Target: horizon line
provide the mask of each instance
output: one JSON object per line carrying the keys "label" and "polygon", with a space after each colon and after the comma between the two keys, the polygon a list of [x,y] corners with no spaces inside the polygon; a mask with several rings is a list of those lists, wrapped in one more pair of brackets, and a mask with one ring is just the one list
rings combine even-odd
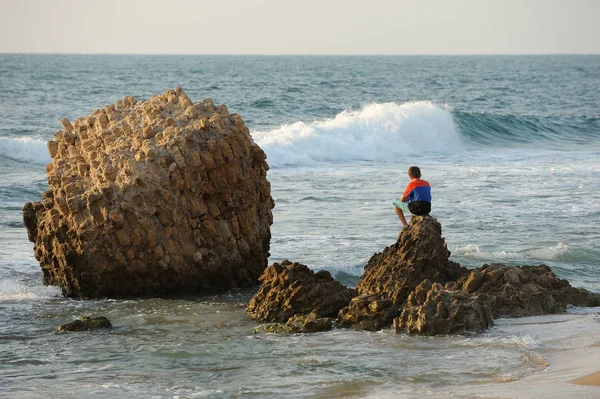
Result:
{"label": "horizon line", "polygon": [[121,53],[99,52],[82,53],[72,52],[0,52],[0,55],[91,55],[148,56],[259,56],[292,56],[331,57],[335,56],[342,57],[396,57],[407,56],[411,57],[418,56],[595,56],[600,55],[600,53],[572,53],[566,52],[544,53],[448,53],[426,53],[396,54],[380,53],[370,54],[354,53],[350,54],[334,53],[258,53]]}

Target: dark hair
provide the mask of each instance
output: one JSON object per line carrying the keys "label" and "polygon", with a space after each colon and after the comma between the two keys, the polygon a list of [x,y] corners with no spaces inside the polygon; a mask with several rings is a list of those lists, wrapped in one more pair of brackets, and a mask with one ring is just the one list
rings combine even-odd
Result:
{"label": "dark hair", "polygon": [[412,178],[420,178],[421,176],[421,172],[418,166],[410,166],[408,170],[408,175]]}

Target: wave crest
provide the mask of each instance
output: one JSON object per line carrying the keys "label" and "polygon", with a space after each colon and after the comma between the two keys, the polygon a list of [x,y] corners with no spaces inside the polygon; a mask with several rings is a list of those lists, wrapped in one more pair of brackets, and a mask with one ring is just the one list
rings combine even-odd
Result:
{"label": "wave crest", "polygon": [[44,300],[60,296],[60,290],[56,287],[35,286],[31,287],[17,281],[9,279],[4,279],[0,284],[0,301],[35,301]]}
{"label": "wave crest", "polygon": [[46,141],[28,137],[12,138],[14,137],[0,137],[0,155],[15,160],[44,165],[52,161],[48,152]]}
{"label": "wave crest", "polygon": [[569,246],[559,242],[556,246],[547,248],[530,249],[516,252],[498,251],[487,251],[481,250],[476,244],[471,244],[455,249],[453,255],[479,259],[517,260],[540,260],[545,261],[557,259],[570,252]]}
{"label": "wave crest", "polygon": [[301,122],[285,125],[273,130],[252,132],[254,139],[268,155],[269,166],[276,167],[291,165],[309,165],[321,162],[366,161],[396,161],[406,156],[424,153],[454,153],[464,147],[450,111],[445,107],[429,102],[409,102],[404,104],[390,103],[376,103],[368,105],[357,111],[345,111],[332,118],[309,123]]}

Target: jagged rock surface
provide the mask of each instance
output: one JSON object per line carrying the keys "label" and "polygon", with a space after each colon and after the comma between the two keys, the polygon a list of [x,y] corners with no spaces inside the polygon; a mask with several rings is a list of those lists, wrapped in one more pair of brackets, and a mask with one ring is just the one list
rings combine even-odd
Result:
{"label": "jagged rock surface", "polygon": [[549,266],[544,265],[534,266],[508,266],[500,264],[484,265],[480,268],[472,270],[448,286],[454,289],[459,289],[466,293],[487,294],[494,317],[508,316],[513,317],[549,314],[565,312],[567,305],[582,306],[600,306],[600,294],[592,293],[586,290],[572,287],[567,280],[557,278]]}
{"label": "jagged rock surface", "polygon": [[377,331],[392,324],[394,317],[398,315],[398,310],[391,299],[383,299],[376,294],[358,296],[353,298],[348,306],[340,310],[337,321],[341,327],[351,328],[372,331]]}
{"label": "jagged rock surface", "polygon": [[274,263],[266,269],[260,278],[261,286],[250,302],[247,311],[252,318],[270,322],[286,322],[292,317],[298,315],[307,315],[312,314],[312,318],[336,317],[340,309],[347,305],[355,294],[354,290],[350,289],[333,279],[328,271],[322,270],[316,273],[306,266],[298,263],[286,260],[280,263]]}
{"label": "jagged rock surface", "polygon": [[268,167],[265,154],[254,142],[239,115],[229,113],[225,105],[215,107],[210,98],[194,105],[180,87],[142,102],[127,97],[74,122],[62,119],[64,129],[55,133],[55,140],[47,142],[52,161],[46,168],[50,188],[43,194],[42,201],[24,205],[23,215],[29,238],[34,244],[34,255],[40,262],[46,284],[61,286],[64,295],[86,297],[119,297],[191,292],[212,292],[254,285],[267,265],[273,204],[266,175]]}
{"label": "jagged rock surface", "polygon": [[400,309],[411,292],[425,279],[443,284],[457,279],[467,271],[456,263],[449,260],[450,253],[441,234],[441,225],[436,219],[430,216],[412,216],[410,225],[402,230],[395,244],[372,256],[368,262],[356,288],[360,295],[379,294],[382,299],[391,299],[396,307]]}
{"label": "jagged rock surface", "polygon": [[485,295],[466,294],[459,290],[448,290],[438,283],[432,283],[428,280],[424,280],[409,296],[402,310],[402,314],[393,321],[393,329],[397,332],[405,332],[412,335],[425,335],[454,334],[472,332],[482,332],[493,325],[492,313]]}

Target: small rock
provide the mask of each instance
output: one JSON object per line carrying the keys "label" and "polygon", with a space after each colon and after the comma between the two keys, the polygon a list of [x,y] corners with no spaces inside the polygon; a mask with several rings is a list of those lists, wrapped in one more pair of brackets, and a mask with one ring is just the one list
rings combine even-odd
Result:
{"label": "small rock", "polygon": [[57,331],[59,332],[68,331],[75,332],[92,330],[105,329],[110,329],[113,327],[111,323],[105,316],[91,317],[85,316],[80,319],[75,320],[75,321],[58,326]]}
{"label": "small rock", "polygon": [[312,315],[304,316],[306,315],[295,315],[289,319],[286,323],[286,327],[288,327],[291,332],[298,333],[311,333],[318,332],[327,331],[331,330],[332,324],[332,318],[316,318]]}
{"label": "small rock", "polygon": [[390,299],[383,299],[379,294],[371,294],[354,297],[347,307],[340,310],[338,317],[338,322],[341,327],[351,328],[372,331],[377,331],[383,328],[388,327],[392,324],[393,320],[398,314],[398,309]]}

